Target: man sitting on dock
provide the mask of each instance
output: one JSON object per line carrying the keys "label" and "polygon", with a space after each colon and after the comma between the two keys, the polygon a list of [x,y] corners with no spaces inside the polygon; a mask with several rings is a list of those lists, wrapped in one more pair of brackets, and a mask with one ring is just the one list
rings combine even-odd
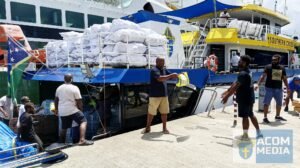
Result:
{"label": "man sitting on dock", "polygon": [[60,133],[60,142],[64,144],[66,137],[66,133],[67,129],[72,127],[72,122],[75,121],[79,126],[80,124],[80,140],[78,144],[81,145],[91,145],[94,143],[91,141],[89,141],[85,139],[85,134],[87,125],[87,121],[82,111],[83,110],[83,106],[82,99],[79,88],[76,86],[72,84],[73,78],[74,77],[70,74],[65,74],[64,79],[65,83],[58,87],[56,91],[55,104],[55,109],[54,113],[59,115],[61,119],[62,123],[62,129]]}
{"label": "man sitting on dock", "polygon": [[282,121],[286,121],[287,120],[280,116],[281,109],[282,103],[283,92],[282,87],[282,83],[283,81],[286,86],[289,94],[289,89],[285,68],[279,64],[280,62],[281,56],[277,54],[272,57],[272,64],[267,66],[266,67],[263,74],[260,78],[258,82],[258,86],[254,89],[256,90],[258,87],[265,79],[266,77],[265,87],[264,108],[264,117],[263,122],[267,124],[271,123],[270,122],[267,117],[269,106],[273,97],[275,97],[274,98],[276,102],[276,114],[275,119],[278,120]]}
{"label": "man sitting on dock", "polygon": [[165,62],[164,58],[157,57],[156,61],[156,65],[155,67],[151,69],[150,78],[150,84],[149,103],[147,119],[147,124],[145,129],[143,133],[149,133],[151,130],[151,125],[153,118],[157,113],[158,109],[161,114],[161,118],[163,125],[163,133],[168,134],[169,134],[169,132],[166,125],[167,119],[167,115],[169,112],[169,103],[168,98],[167,85],[166,81],[171,79],[175,79],[179,76],[175,73],[171,74],[169,71],[164,68],[165,64]]}
{"label": "man sitting on dock", "polygon": [[237,78],[237,81],[231,85],[231,86],[227,91],[222,94],[222,103],[226,105],[228,98],[236,92],[236,97],[238,105],[238,112],[239,117],[243,118],[242,124],[243,126],[244,134],[242,135],[241,140],[249,140],[248,134],[249,124],[249,119],[250,117],[252,123],[256,129],[257,131],[257,138],[263,137],[262,136],[258,123],[257,119],[254,114],[253,111],[253,105],[255,101],[253,82],[251,73],[249,69],[249,66],[251,59],[249,56],[241,56],[239,63],[240,72]]}

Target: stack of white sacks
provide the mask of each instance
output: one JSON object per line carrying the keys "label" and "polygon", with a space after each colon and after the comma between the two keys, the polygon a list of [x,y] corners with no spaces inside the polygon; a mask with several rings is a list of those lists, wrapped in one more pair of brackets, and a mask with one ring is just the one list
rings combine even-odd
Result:
{"label": "stack of white sacks", "polygon": [[85,30],[84,33],[70,32],[60,33],[64,40],[62,41],[49,42],[46,46],[47,56],[47,63],[49,67],[53,67],[62,66],[68,64],[95,63],[103,63],[107,65],[118,66],[122,66],[126,65],[133,66],[145,66],[149,63],[154,66],[155,60],[158,56],[167,56],[167,47],[166,45],[167,41],[166,37],[148,29],[140,27],[139,25],[129,21],[119,19],[115,19],[112,23],[96,24]]}

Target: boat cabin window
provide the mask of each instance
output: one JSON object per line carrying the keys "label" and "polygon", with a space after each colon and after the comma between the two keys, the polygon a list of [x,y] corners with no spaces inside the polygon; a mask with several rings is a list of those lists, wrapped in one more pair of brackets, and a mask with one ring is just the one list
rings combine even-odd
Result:
{"label": "boat cabin window", "polygon": [[262,18],[261,20],[261,24],[266,25],[270,25],[270,21],[268,19]]}
{"label": "boat cabin window", "polygon": [[280,64],[286,66],[288,65],[288,54],[286,53],[281,53],[269,51],[258,50],[252,49],[246,49],[246,55],[249,55],[254,60],[250,63],[253,65],[254,65],[260,69],[263,69],[265,65],[271,64],[272,58],[273,55],[277,54],[281,55],[281,60]]}
{"label": "boat cabin window", "polygon": [[25,4],[23,3],[11,2],[11,14],[12,20],[17,21],[29,22],[36,23],[36,15],[35,6],[33,5]]}
{"label": "boat cabin window", "polygon": [[0,19],[6,19],[6,11],[5,4],[5,0],[0,0]]}
{"label": "boat cabin window", "polygon": [[[128,119],[138,117],[146,116],[147,114],[149,102],[149,85],[131,85],[125,87],[124,92],[125,100],[124,98],[125,116],[124,114],[125,119]],[[168,84],[168,95],[170,108],[170,112],[174,114],[174,115],[183,116],[191,112],[189,108],[194,105],[191,102],[193,96],[195,92],[196,91],[191,88],[187,87],[177,87],[173,84]]]}
{"label": "boat cabin window", "polygon": [[146,115],[148,110],[149,94],[149,86],[147,85],[128,85],[130,86],[126,86],[124,90],[124,97],[125,113],[124,118],[126,119],[133,118],[141,116]]}
{"label": "boat cabin window", "polygon": [[40,27],[34,26],[20,25],[20,26],[24,33],[26,37],[42,38],[51,39],[62,39],[62,38],[59,33],[62,32],[67,32],[71,30],[64,29],[52,28]]}
{"label": "boat cabin window", "polygon": [[281,25],[276,23],[275,24],[275,34],[281,34]]}
{"label": "boat cabin window", "polygon": [[46,24],[53,25],[62,26],[62,14],[61,10],[57,9],[50,8],[44,7],[40,7],[41,22],[42,24]]}
{"label": "boat cabin window", "polygon": [[187,105],[188,107],[188,103],[191,97],[194,92],[194,90],[188,87],[176,87],[173,85],[168,85],[169,100],[170,106],[170,112],[174,111],[181,111],[181,113],[188,112],[184,110],[179,110],[177,109],[186,108]]}
{"label": "boat cabin window", "polygon": [[79,13],[70,11],[66,11],[66,23],[67,27],[80,28],[84,28],[84,15],[83,13]]}
{"label": "boat cabin window", "polygon": [[92,15],[88,15],[88,27],[92,26],[94,24],[103,24],[104,22],[104,17],[100,16]]}
{"label": "boat cabin window", "polygon": [[111,22],[110,23],[115,19],[113,18],[107,17],[107,22]]}

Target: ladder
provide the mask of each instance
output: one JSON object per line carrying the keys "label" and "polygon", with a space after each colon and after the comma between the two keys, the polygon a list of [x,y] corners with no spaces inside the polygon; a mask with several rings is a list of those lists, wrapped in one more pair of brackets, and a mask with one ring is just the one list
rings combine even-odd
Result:
{"label": "ladder", "polygon": [[207,20],[207,21],[203,28],[198,22],[198,24],[200,33],[200,37],[198,38],[196,42],[191,44],[189,50],[188,49],[188,54],[185,63],[185,68],[198,68],[203,67],[205,55],[207,52],[207,45],[206,41],[207,31],[209,31],[210,27],[210,20]]}

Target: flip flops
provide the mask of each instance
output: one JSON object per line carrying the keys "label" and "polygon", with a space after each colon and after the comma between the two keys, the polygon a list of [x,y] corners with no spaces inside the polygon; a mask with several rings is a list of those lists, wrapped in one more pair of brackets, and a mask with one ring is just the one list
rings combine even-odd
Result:
{"label": "flip flops", "polygon": [[141,133],[142,134],[150,133],[151,130],[149,129],[143,129]]}
{"label": "flip flops", "polygon": [[170,134],[170,132],[166,129],[167,130],[163,130],[162,133],[165,134]]}
{"label": "flip flops", "polygon": [[95,143],[92,141],[86,140],[82,143],[77,144],[80,146],[84,146],[93,145]]}

